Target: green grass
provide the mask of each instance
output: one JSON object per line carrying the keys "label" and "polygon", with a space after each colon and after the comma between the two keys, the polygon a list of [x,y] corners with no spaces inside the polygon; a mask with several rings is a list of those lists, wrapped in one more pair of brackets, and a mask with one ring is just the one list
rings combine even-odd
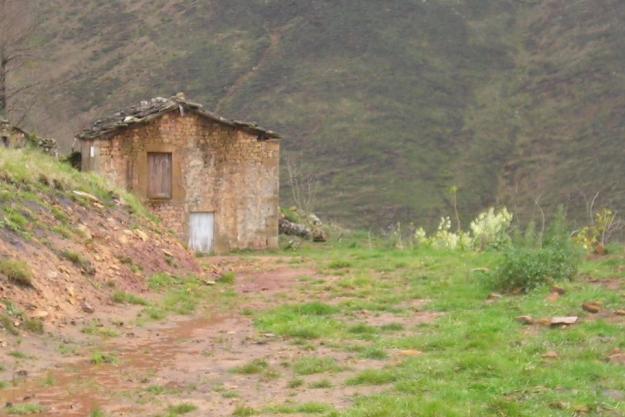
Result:
{"label": "green grass", "polygon": [[115,291],[112,296],[113,302],[121,304],[126,304],[141,305],[145,306],[149,303],[144,299],[140,297],[133,294],[121,291]]}
{"label": "green grass", "polygon": [[[432,249],[398,250],[335,243],[322,249],[305,245],[292,252],[295,256],[306,256],[322,268],[329,258],[350,259],[349,271],[338,280],[327,280],[317,286],[313,280],[303,283],[299,290],[309,302],[302,304],[282,304],[257,315],[255,323],[259,330],[279,334],[294,343],[324,347],[353,354],[354,360],[378,360],[381,366],[358,371],[342,382],[359,390],[374,386],[382,387],[383,393],[359,397],[353,406],[339,413],[340,417],[490,416],[561,417],[575,415],[586,409],[589,416],[625,415],[625,403],[608,393],[625,391],[622,379],[623,365],[609,362],[608,357],[614,349],[625,350],[625,321],[610,312],[624,308],[625,276],[622,272],[625,254],[620,250],[605,258],[584,261],[577,276],[561,283],[566,292],[555,302],[548,301],[549,287],[541,287],[520,295],[507,295],[494,301],[487,300],[492,289],[483,280],[483,270],[493,270],[502,255],[495,252],[478,253],[441,251]],[[520,314],[538,318],[568,315],[578,315],[581,322],[569,328],[527,327],[515,321]],[[323,371],[315,355],[292,364],[294,375],[308,375]],[[357,321],[363,313],[374,318],[378,311],[397,315],[393,323],[379,326]],[[603,302],[606,316],[586,314],[581,307],[583,303],[592,300]],[[416,325],[410,324],[411,316],[422,312],[439,312],[439,318]],[[324,379],[313,384],[294,378],[288,387],[331,388]],[[350,298],[337,304],[315,302],[316,296],[326,300],[333,294]],[[621,288],[616,290],[591,282],[594,277],[611,280]],[[559,358],[550,360],[542,357],[548,351],[556,351]],[[414,300],[428,300],[413,305]],[[323,359],[333,354],[324,352]],[[359,340],[371,340],[365,345]],[[413,357],[412,351],[422,352]]]}
{"label": "green grass", "polygon": [[108,338],[118,337],[119,333],[114,329],[112,329],[95,323],[81,329],[81,332],[88,335],[97,336]]}
{"label": "green grass", "polygon": [[319,403],[313,402],[308,403],[298,404],[289,404],[270,406],[263,410],[265,412],[275,414],[317,414],[328,413],[332,411],[334,408],[326,404]]}
{"label": "green grass", "polygon": [[23,404],[19,404],[11,405],[5,408],[5,412],[9,415],[22,415],[37,414],[41,413],[45,410],[41,405],[34,403],[27,403]]}
{"label": "green grass", "polygon": [[59,254],[62,258],[66,259],[89,275],[94,275],[96,271],[91,262],[91,261],[86,258],[77,252],[69,250],[64,250]]}
{"label": "green grass", "polygon": [[25,261],[14,259],[0,259],[0,274],[4,275],[11,282],[15,284],[27,287],[32,286],[32,272],[29,266]]}
{"label": "green grass", "polygon": [[9,352],[9,355],[17,359],[26,359],[30,358],[28,355],[20,351],[13,351]]}
{"label": "green grass", "polygon": [[260,359],[256,359],[249,362],[241,366],[234,369],[233,372],[246,375],[257,374],[264,372],[269,368],[269,364],[264,360]]}
{"label": "green grass", "polygon": [[172,314],[181,315],[188,315],[194,313],[199,305],[208,305],[212,299],[215,303],[222,303],[228,305],[237,299],[235,291],[225,291],[222,293],[217,293],[214,288],[206,285],[199,279],[195,276],[181,277],[174,276],[166,273],[158,273],[149,278],[148,283],[149,288],[155,291],[162,293],[163,297],[157,302],[152,303],[147,306],[140,315],[142,319],[157,320],[162,320]]}
{"label": "green grass", "polygon": [[167,408],[166,417],[174,417],[187,414],[197,410],[197,406],[193,404],[187,403],[183,403],[171,406]]}
{"label": "green grass", "polygon": [[234,284],[236,276],[234,272],[227,272],[223,274],[222,274],[218,281],[219,283],[228,284]]}
{"label": "green grass", "polygon": [[315,389],[328,389],[333,387],[333,385],[329,380],[325,379],[324,379],[310,384],[310,388]]}
{"label": "green grass", "polygon": [[239,406],[237,407],[236,407],[233,413],[233,417],[249,417],[258,414],[258,412],[252,408],[244,406]]}
{"label": "green grass", "polygon": [[95,352],[91,354],[90,362],[95,365],[110,364],[116,364],[118,363],[118,359],[114,354],[102,352]]}
{"label": "green grass", "polygon": [[396,381],[397,377],[396,373],[390,370],[366,370],[361,372],[354,377],[349,379],[347,382],[348,385],[379,385],[388,384]]}
{"label": "green grass", "polygon": [[265,331],[281,335],[300,338],[301,339],[315,339],[319,338],[323,335],[328,335],[335,334],[343,329],[344,325],[338,321],[334,320],[332,317],[339,309],[323,303],[308,303],[299,305],[286,305],[262,314],[256,320],[256,324]]}
{"label": "green grass", "polygon": [[332,372],[337,371],[341,369],[337,362],[334,358],[310,357],[298,359],[293,365],[293,370],[296,374],[301,375],[309,375],[328,372]]}

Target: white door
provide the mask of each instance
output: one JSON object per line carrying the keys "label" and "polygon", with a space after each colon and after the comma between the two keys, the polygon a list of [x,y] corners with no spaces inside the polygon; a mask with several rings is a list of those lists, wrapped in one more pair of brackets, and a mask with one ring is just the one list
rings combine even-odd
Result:
{"label": "white door", "polygon": [[207,253],[211,252],[213,244],[214,228],[214,213],[209,213],[203,212],[201,213],[191,213],[189,223],[189,248],[196,252]]}

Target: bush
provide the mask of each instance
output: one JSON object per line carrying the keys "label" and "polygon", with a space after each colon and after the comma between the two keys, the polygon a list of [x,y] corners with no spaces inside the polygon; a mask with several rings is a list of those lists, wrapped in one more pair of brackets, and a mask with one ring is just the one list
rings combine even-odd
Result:
{"label": "bush", "polygon": [[494,275],[494,284],[500,290],[509,291],[520,290],[525,292],[542,285],[563,280],[570,280],[576,275],[579,257],[570,251],[549,247],[540,248],[514,247],[506,251]]}
{"label": "bush", "polygon": [[522,291],[526,292],[539,286],[559,281],[573,279],[577,272],[581,258],[580,248],[573,242],[567,230],[564,212],[560,209],[553,221],[542,242],[526,235],[522,240],[516,242],[504,252],[503,256],[497,268],[492,276],[494,286],[499,290],[508,291]]}
{"label": "bush", "polygon": [[32,286],[32,273],[29,267],[24,261],[7,259],[2,259],[0,262],[0,274],[4,275],[12,282],[19,285],[28,287]]}

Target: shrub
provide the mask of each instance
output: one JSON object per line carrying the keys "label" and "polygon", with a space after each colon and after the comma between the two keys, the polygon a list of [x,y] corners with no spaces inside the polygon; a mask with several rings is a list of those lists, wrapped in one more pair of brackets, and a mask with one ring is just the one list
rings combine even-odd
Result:
{"label": "shrub", "polygon": [[541,248],[513,247],[504,253],[501,261],[494,275],[494,284],[499,290],[510,291],[518,290],[528,291],[539,286],[553,282],[573,278],[577,272],[578,257],[569,251],[550,247]]}
{"label": "shrub", "polygon": [[567,231],[565,217],[561,209],[554,219],[547,233],[543,242],[538,241],[532,243],[533,239],[525,238],[522,242],[517,242],[506,251],[492,276],[494,285],[497,289],[505,291],[528,291],[539,286],[562,280],[570,280],[576,275],[581,258],[579,248],[570,237]]}
{"label": "shrub", "polygon": [[32,286],[32,273],[28,265],[24,261],[8,259],[2,259],[0,262],[0,274],[4,275],[12,282],[19,285],[28,287]]}

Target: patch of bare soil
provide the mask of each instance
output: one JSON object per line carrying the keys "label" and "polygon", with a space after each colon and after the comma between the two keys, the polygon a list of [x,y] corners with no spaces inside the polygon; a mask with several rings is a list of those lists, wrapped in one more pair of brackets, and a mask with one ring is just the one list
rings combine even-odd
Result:
{"label": "patch of bare soil", "polygon": [[[179,275],[201,274],[202,270],[192,254],[187,251],[174,236],[157,225],[132,214],[129,208],[121,204],[113,207],[106,207],[96,201],[91,200],[80,202],[49,197],[48,202],[55,211],[55,217],[49,212],[50,208],[42,207],[32,208],[32,214],[37,220],[24,235],[5,230],[0,231],[0,257],[23,261],[32,273],[31,286],[16,285],[0,275],[0,300],[7,300],[25,312],[25,316],[42,319],[47,328],[63,326],[76,318],[110,306],[112,292],[118,290],[138,293],[147,292],[147,278],[158,272],[166,272]],[[0,314],[7,307],[0,303]],[[65,218],[65,224],[56,218]],[[20,327],[20,320],[16,320],[16,325]]]}
{"label": "patch of bare soil", "polygon": [[[34,357],[42,356],[45,360],[33,363],[48,363],[48,369],[36,366],[32,370],[30,360],[15,360],[18,369],[29,372],[29,377],[0,392],[1,403],[39,403],[46,409],[40,416],[84,417],[97,408],[103,409],[107,416],[153,416],[163,412],[169,406],[184,403],[194,404],[198,409],[188,416],[231,416],[237,407],[245,406],[261,410],[270,405],[280,405],[286,403],[322,402],[343,409],[351,405],[355,397],[383,391],[385,386],[349,386],[345,382],[364,369],[378,369],[393,363],[382,360],[362,359],[355,353],[313,342],[306,345],[298,345],[274,335],[258,333],[250,318],[240,313],[246,308],[272,308],[278,299],[294,300],[306,298],[302,277],[324,278],[315,274],[315,270],[307,265],[289,266],[287,261],[281,258],[215,258],[218,268],[236,271],[236,289],[243,302],[235,311],[213,311],[200,317],[180,319],[147,328],[123,326],[121,336],[103,344],[89,345],[83,340],[78,342],[80,359],[61,359],[54,351],[61,340],[49,339],[25,353]],[[311,356],[334,358],[341,368],[333,372],[311,375],[296,375],[291,365],[298,359]],[[432,320],[437,316],[420,313],[396,316],[385,313],[358,317],[373,325],[400,323],[407,326]],[[234,370],[256,360],[264,364],[257,373],[241,373]],[[114,363],[92,364],[94,350]],[[257,272],[258,264],[267,269]]]}

